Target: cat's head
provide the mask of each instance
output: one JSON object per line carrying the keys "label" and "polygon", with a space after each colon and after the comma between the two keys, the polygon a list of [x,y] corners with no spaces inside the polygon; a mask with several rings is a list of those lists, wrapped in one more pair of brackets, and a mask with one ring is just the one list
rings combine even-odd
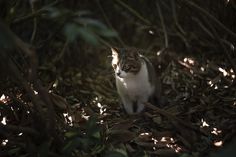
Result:
{"label": "cat's head", "polygon": [[141,66],[141,62],[139,53],[134,49],[125,49],[111,48],[112,54],[112,66],[114,70],[116,75],[122,78],[124,78],[135,75],[136,74],[140,71]]}

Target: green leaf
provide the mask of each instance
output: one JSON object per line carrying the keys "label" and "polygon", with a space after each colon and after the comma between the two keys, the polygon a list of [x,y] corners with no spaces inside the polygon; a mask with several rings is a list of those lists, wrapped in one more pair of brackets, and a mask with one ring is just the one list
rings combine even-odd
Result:
{"label": "green leaf", "polygon": [[75,138],[72,140],[68,141],[68,142],[64,147],[62,151],[66,153],[68,153],[72,151],[76,148],[79,147],[80,143],[80,139],[79,138]]}
{"label": "green leaf", "polygon": [[50,149],[51,141],[47,141],[49,142],[42,143],[38,148],[38,156],[41,157],[47,157],[49,155]]}
{"label": "green leaf", "polygon": [[109,29],[104,30],[98,31],[98,35],[99,33],[101,36],[108,37],[117,37],[118,36],[117,32],[114,31]]}
{"label": "green leaf", "polygon": [[95,45],[99,44],[98,43],[97,37],[96,36],[93,32],[86,28],[80,26],[74,23],[70,23],[65,26],[65,28],[64,33],[67,38],[69,42],[72,42],[79,36],[84,40],[89,43]]}
{"label": "green leaf", "polygon": [[93,149],[91,153],[93,155],[101,153],[106,147],[104,146],[106,145],[98,145],[94,148]]}
{"label": "green leaf", "polygon": [[107,29],[107,27],[102,23],[100,21],[89,18],[80,18],[76,19],[76,21],[84,26],[88,27],[92,27],[102,29]]}
{"label": "green leaf", "polygon": [[84,10],[80,11],[75,12],[75,15],[82,17],[81,16],[91,15],[93,13],[91,11],[87,10]]}
{"label": "green leaf", "polygon": [[100,129],[97,124],[97,120],[96,117],[90,117],[89,120],[86,125],[86,132],[88,136],[88,137],[97,138],[95,139],[100,139],[101,137],[100,133]]}
{"label": "green leaf", "polygon": [[98,45],[98,40],[95,34],[90,30],[86,28],[84,28],[80,27],[82,28],[78,29],[79,34],[81,38],[85,40],[87,42],[94,45]]}
{"label": "green leaf", "polygon": [[102,138],[101,137],[99,130],[96,130],[98,131],[94,132],[92,136],[98,139]]}
{"label": "green leaf", "polygon": [[80,134],[79,133],[78,131],[69,131],[65,133],[65,135],[67,138],[71,138],[76,136]]}
{"label": "green leaf", "polygon": [[17,155],[18,151],[19,153],[21,149],[20,147],[16,147],[16,148],[11,149],[8,151],[9,155]]}
{"label": "green leaf", "polygon": [[75,40],[79,33],[78,29],[79,29],[77,25],[73,23],[68,23],[70,24],[66,24],[64,29],[64,33],[68,41],[71,42]]}
{"label": "green leaf", "polygon": [[46,8],[42,9],[44,10],[48,13],[46,14],[48,18],[56,18],[60,17],[62,13],[61,12],[58,8],[52,7],[48,7],[50,8]]}

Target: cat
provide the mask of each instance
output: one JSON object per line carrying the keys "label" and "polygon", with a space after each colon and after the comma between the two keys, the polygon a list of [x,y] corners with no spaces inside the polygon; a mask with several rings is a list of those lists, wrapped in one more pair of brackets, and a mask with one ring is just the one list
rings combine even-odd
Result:
{"label": "cat", "polygon": [[115,74],[116,84],[117,91],[121,99],[124,108],[127,113],[131,115],[139,113],[143,111],[145,107],[145,103],[150,100],[159,99],[160,95],[157,86],[157,79],[154,68],[151,62],[145,57],[138,52],[138,50],[131,48],[126,49],[124,48],[111,48],[112,54],[112,66],[114,70]]}

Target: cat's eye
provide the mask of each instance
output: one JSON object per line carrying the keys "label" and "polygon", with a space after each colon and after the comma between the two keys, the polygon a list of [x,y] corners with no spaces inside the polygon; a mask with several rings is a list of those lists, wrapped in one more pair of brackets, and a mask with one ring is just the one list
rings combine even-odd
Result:
{"label": "cat's eye", "polygon": [[130,70],[131,67],[127,65],[125,65],[123,69],[126,71]]}

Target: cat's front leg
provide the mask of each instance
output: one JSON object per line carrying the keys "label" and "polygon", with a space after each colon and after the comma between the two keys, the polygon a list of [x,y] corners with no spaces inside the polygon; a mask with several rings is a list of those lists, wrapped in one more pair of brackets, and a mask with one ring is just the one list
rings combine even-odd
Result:
{"label": "cat's front leg", "polygon": [[142,102],[138,102],[137,105],[137,107],[136,112],[139,113],[143,111],[145,106],[146,105]]}
{"label": "cat's front leg", "polygon": [[133,104],[134,105],[133,101],[129,99],[130,98],[123,96],[125,97],[120,98],[122,99],[123,107],[127,113],[131,115],[134,114],[135,114],[134,108]]}

